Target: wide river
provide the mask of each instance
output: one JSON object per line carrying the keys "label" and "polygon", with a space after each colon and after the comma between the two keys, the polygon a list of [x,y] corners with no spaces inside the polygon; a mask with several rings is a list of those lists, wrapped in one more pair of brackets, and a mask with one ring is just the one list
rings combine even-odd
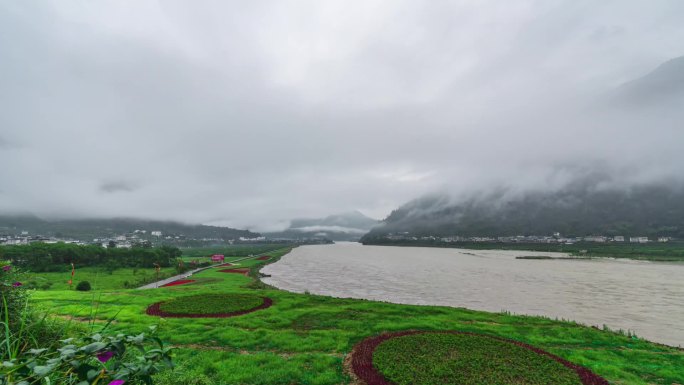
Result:
{"label": "wide river", "polygon": [[266,283],[288,291],[385,301],[405,304],[442,305],[497,312],[504,310],[519,314],[541,315],[573,320],[590,325],[606,325],[613,329],[629,330],[646,339],[674,346],[684,346],[684,264],[605,259],[589,260],[521,260],[514,257],[532,255],[564,256],[564,254],[521,251],[483,250],[372,246],[365,246],[355,243],[340,243],[331,245],[297,247],[278,262],[262,268],[262,272],[272,277],[263,279]]}

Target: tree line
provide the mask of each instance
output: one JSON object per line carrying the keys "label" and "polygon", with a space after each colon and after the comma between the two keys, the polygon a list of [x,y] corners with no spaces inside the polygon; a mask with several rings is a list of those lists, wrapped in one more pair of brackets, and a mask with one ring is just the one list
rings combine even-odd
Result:
{"label": "tree line", "polygon": [[98,245],[80,245],[61,243],[50,244],[42,243],[33,243],[28,245],[0,246],[0,260],[10,261],[14,265],[30,271],[38,272],[63,271],[71,268],[69,264],[73,263],[76,267],[99,266],[111,268],[130,267],[153,267],[157,264],[161,267],[168,267],[174,265],[182,253],[177,247],[163,246],[155,248],[135,247],[129,249],[123,248],[105,248]]}

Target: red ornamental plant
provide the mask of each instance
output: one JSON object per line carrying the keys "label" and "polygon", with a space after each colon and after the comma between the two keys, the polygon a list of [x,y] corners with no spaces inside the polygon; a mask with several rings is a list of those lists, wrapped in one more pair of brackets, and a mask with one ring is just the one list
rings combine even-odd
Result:
{"label": "red ornamental plant", "polygon": [[167,287],[180,285],[196,282],[195,280],[178,280],[162,285],[162,287]]}
{"label": "red ornamental plant", "polygon": [[226,269],[218,270],[218,272],[227,273],[233,273],[247,275],[249,274],[249,269],[245,268],[238,268],[234,269]]}

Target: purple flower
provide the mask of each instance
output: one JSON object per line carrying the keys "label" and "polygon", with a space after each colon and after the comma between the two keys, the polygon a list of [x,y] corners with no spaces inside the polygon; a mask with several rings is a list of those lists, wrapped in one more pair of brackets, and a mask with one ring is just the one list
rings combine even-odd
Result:
{"label": "purple flower", "polygon": [[8,272],[6,271],[10,271],[11,267],[11,265],[6,265],[2,267],[3,271]]}
{"label": "purple flower", "polygon": [[20,282],[14,282],[12,285],[13,287],[17,287],[22,286],[22,283]]}
{"label": "purple flower", "polygon": [[114,353],[110,351],[105,351],[107,352],[103,352],[97,355],[97,359],[101,362],[104,363],[111,359],[113,357]]}
{"label": "purple flower", "polygon": [[111,382],[107,385],[122,385],[126,382],[123,380],[115,380]]}

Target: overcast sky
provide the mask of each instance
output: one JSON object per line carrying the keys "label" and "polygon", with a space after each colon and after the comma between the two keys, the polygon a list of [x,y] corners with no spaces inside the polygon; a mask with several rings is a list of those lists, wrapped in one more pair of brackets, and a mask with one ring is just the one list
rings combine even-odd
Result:
{"label": "overcast sky", "polygon": [[430,191],[471,191],[496,186],[536,188],[562,183],[575,176],[601,167],[625,181],[673,177],[684,162],[684,136],[677,113],[636,113],[630,108],[603,108],[619,85],[647,74],[667,60],[684,55],[684,1],[676,0],[370,1],[68,1],[0,0],[0,212],[29,212],[48,217],[128,216],[189,221],[265,230],[285,225],[290,218],[323,216],[354,209],[379,219],[401,204]]}

